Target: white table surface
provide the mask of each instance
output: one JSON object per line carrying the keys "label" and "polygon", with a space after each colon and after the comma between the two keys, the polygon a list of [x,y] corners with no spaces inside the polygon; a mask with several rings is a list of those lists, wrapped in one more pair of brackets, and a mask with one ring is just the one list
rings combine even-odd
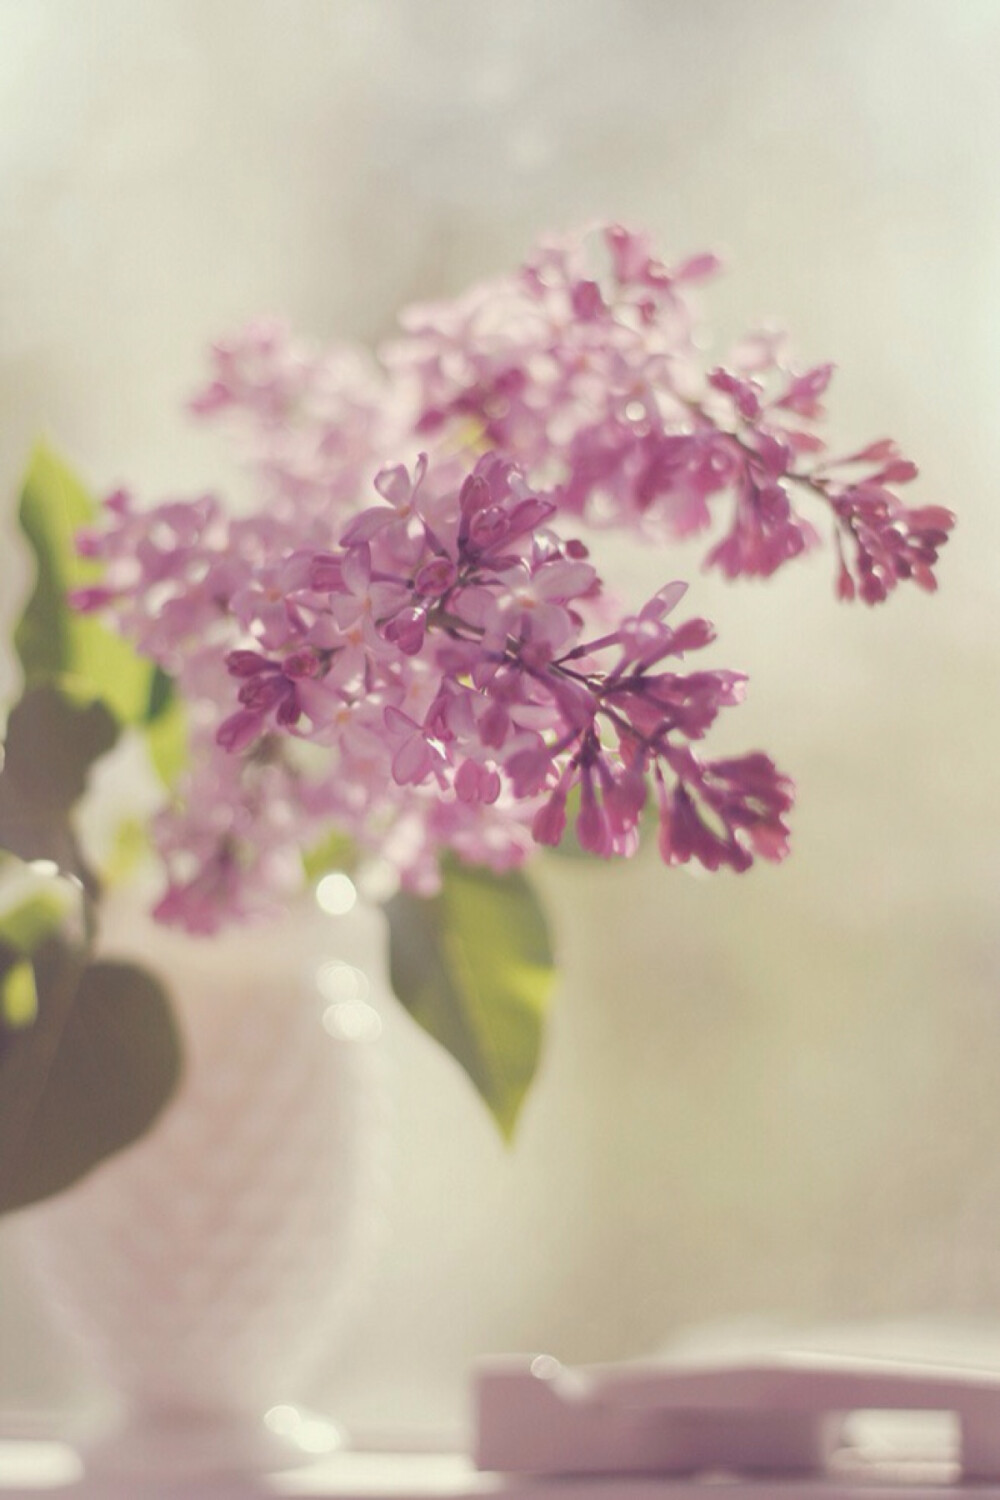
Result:
{"label": "white table surface", "polygon": [[307,1500],[478,1500],[502,1496],[512,1500],[710,1500],[715,1495],[732,1500],[886,1500],[887,1495],[909,1500],[956,1500],[956,1495],[969,1494],[984,1500],[1000,1500],[1000,1485],[955,1486],[932,1472],[888,1475],[883,1480],[765,1479],[746,1482],[648,1477],[571,1479],[536,1479],[477,1472],[466,1457],[453,1453],[341,1452],[295,1470],[248,1480],[173,1481],[167,1484],[133,1479],[118,1481],[87,1479],[71,1446],[47,1441],[0,1439],[0,1496],[27,1499],[49,1495],[72,1500],[254,1500]]}

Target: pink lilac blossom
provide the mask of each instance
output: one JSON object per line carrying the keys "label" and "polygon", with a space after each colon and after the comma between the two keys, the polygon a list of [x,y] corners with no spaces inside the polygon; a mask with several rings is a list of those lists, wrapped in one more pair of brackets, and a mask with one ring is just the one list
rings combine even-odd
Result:
{"label": "pink lilac blossom", "polygon": [[894,492],[918,471],[886,441],[843,457],[830,457],[819,429],[833,366],[823,363],[796,374],[787,364],[783,339],[763,332],[741,342],[723,364],[705,368],[693,338],[695,326],[686,288],[713,275],[718,263],[708,255],[669,268],[655,256],[647,236],[611,226],[542,245],[517,273],[482,284],[454,303],[412,309],[402,319],[406,336],[388,347],[383,357],[413,406],[417,431],[456,442],[464,434],[518,462],[530,483],[565,512],[599,523],[630,526],[661,541],[704,532],[728,501],[728,527],[705,560],[731,577],[768,576],[819,541],[818,523],[830,524],[841,561],[837,591],[874,605],[906,578],[933,590],[933,565],[954,519],[942,506],[907,509]]}
{"label": "pink lilac blossom", "polygon": [[442,307],[412,310],[376,372],[350,353],[310,356],[269,323],[215,348],[213,379],[193,404],[202,416],[239,418],[263,484],[263,504],[235,517],[210,496],[141,510],[121,491],[108,500],[106,525],[80,539],[83,550],[107,563],[103,584],[78,596],[78,607],[111,611],[120,629],[176,679],[194,723],[191,769],[156,828],[169,882],[157,915],[201,930],[266,909],[294,878],[299,854],[333,827],[395,865],[412,889],[433,891],[443,850],[503,871],[563,839],[571,817],[582,848],[601,857],[634,854],[649,805],[665,862],[739,870],[786,854],[792,785],[762,752],[713,760],[698,749],[721,709],[740,703],[746,682],[739,672],[688,664],[714,637],[707,620],[674,618],[686,585],[671,581],[634,614],[610,602],[586,546],[571,534],[574,518],[626,526],[664,541],[705,531],[726,503],[731,519],[706,559],[730,576],[768,576],[820,539],[802,505],[831,520],[839,554],[838,596],[877,603],[906,578],[927,589],[953,517],[938,506],[907,510],[894,491],[916,473],[888,441],[833,459],[817,432],[830,366],[790,374],[777,339],[762,334],[744,342],[724,366],[698,367],[687,287],[716,269],[707,255],[668,270],[641,237],[617,227],[543,246],[520,271]]}

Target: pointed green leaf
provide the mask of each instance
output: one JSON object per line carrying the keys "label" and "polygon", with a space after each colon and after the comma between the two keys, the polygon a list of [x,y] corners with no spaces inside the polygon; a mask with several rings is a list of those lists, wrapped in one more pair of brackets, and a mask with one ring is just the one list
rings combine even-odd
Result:
{"label": "pointed green leaf", "polygon": [[9,966],[0,978],[0,1022],[13,1030],[19,1030],[32,1024],[36,1020],[38,1009],[38,999],[32,963],[27,959],[20,959]]}
{"label": "pointed green leaf", "polygon": [[175,689],[172,679],[158,666],[154,666],[150,680],[145,716],[146,721],[151,723],[162,717],[173,705],[175,698]]}
{"label": "pointed green leaf", "polygon": [[67,589],[94,580],[96,568],[75,556],[74,537],[77,530],[92,521],[95,507],[84,489],[68,469],[44,443],[39,443],[33,452],[22,488],[19,515],[20,526],[34,553],[37,571],[34,590],[15,632],[15,645],[29,683],[59,676],[70,668],[73,652],[70,637],[71,623],[64,604]]}
{"label": "pointed green leaf", "polygon": [[151,845],[147,826],[141,819],[127,818],[119,822],[115,828],[111,848],[101,862],[101,877],[105,887],[121,886],[134,874],[144,859],[149,856]]}
{"label": "pointed green leaf", "polygon": [[67,592],[93,582],[100,575],[100,566],[76,554],[75,533],[94,520],[97,508],[75,473],[46,445],[40,442],[34,450],[23,485],[19,513],[20,526],[33,551],[36,564],[35,587],[15,632],[15,645],[29,686],[53,680],[80,702],[102,699],[121,722],[139,722],[148,713],[153,667],[96,620],[68,609]]}
{"label": "pointed green leaf", "polygon": [[20,526],[34,554],[36,572],[35,587],[15,631],[15,643],[28,687],[52,681],[79,704],[102,701],[121,724],[151,724],[165,719],[172,700],[172,687],[168,677],[94,617],[71,610],[66,599],[72,590],[94,583],[101,575],[101,565],[78,555],[75,544],[76,532],[94,521],[98,508],[77,476],[48,446],[40,442],[34,450],[23,485],[19,513]]}
{"label": "pointed green leaf", "polygon": [[98,962],[83,969],[59,943],[49,943],[35,956],[38,1014],[34,1026],[9,1035],[0,1057],[0,1213],[18,1208],[65,1189],[107,1157],[137,1139],[151,1126],[176,1087],[181,1068],[180,1044],[171,1008],[162,987],[149,973],[128,963]]}
{"label": "pointed green leaf", "polygon": [[390,976],[395,993],[414,1019],[459,1061],[492,1112],[505,1139],[512,1136],[521,1106],[539,1062],[544,1019],[555,975],[545,917],[528,881],[519,873],[500,875],[451,861],[444,867],[441,893],[427,900],[400,893],[387,906],[390,931]]}
{"label": "pointed green leaf", "polygon": [[171,695],[165,706],[154,713],[145,727],[150,758],[154,769],[165,786],[172,787],[187,763],[188,751],[187,720],[180,699],[171,688]]}

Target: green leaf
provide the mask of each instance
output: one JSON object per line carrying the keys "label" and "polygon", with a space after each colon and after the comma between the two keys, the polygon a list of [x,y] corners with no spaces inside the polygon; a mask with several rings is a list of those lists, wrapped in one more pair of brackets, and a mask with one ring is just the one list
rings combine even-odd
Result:
{"label": "green leaf", "polygon": [[69,666],[73,652],[69,638],[70,622],[65,605],[66,589],[91,581],[97,575],[94,565],[77,558],[73,540],[76,531],[94,518],[94,506],[83,487],[45,444],[39,443],[33,452],[22,488],[19,515],[20,526],[34,553],[37,569],[35,588],[15,632],[15,645],[29,683],[61,675]]}
{"label": "green leaf", "polygon": [[7,968],[0,979],[0,1021],[12,1030],[19,1030],[30,1025],[35,1021],[38,1011],[38,999],[33,966],[27,958],[18,960]]}
{"label": "green leaf", "polygon": [[0,845],[25,860],[52,859],[63,873],[84,875],[69,822],[70,809],[82,794],[91,765],[115,743],[119,729],[107,709],[99,702],[83,707],[67,701],[53,686],[42,686],[28,692],[13,709],[8,720],[3,771],[0,775]]}
{"label": "green leaf", "polygon": [[302,858],[303,869],[307,881],[314,882],[327,873],[333,871],[343,871],[349,873],[356,868],[358,861],[358,851],[355,842],[347,835],[334,831],[329,834],[319,843],[303,853]]}
{"label": "green leaf", "polygon": [[116,887],[126,882],[150,852],[150,840],[147,826],[141,819],[127,818],[120,821],[115,828],[111,847],[101,864],[101,877],[105,887]]}
{"label": "green leaf", "polygon": [[164,707],[155,711],[145,727],[149,755],[154,769],[165,786],[172,786],[187,763],[188,749],[187,720],[180,700],[171,687],[170,697]]}
{"label": "green leaf", "polygon": [[83,793],[91,765],[114,745],[119,730],[108,711],[96,702],[84,707],[67,700],[52,687],[40,687],[26,694],[13,709],[8,720],[3,775],[16,785],[21,794],[33,801],[42,800],[55,811],[67,812]]}
{"label": "green leaf", "polygon": [[45,892],[38,892],[0,914],[0,941],[20,954],[31,955],[41,942],[56,931],[67,915],[67,903],[63,896]]}
{"label": "green leaf", "polygon": [[0,1058],[0,1213],[16,1209],[65,1189],[110,1155],[136,1140],[152,1125],[175,1088],[181,1072],[181,1049],[172,1011],[162,987],[148,972],[130,964],[102,961],[83,968],[70,950],[52,941],[34,959],[39,1011],[34,1025],[8,1036]]}
{"label": "green leaf", "polygon": [[148,722],[152,723],[163,717],[174,704],[175,692],[173,681],[159,666],[154,666],[150,682],[148,700],[145,717]]}
{"label": "green leaf", "polygon": [[529,884],[520,873],[501,875],[452,861],[444,867],[441,893],[427,900],[400,893],[387,904],[390,933],[390,976],[395,993],[414,1019],[461,1064],[493,1114],[504,1138],[511,1139],[522,1103],[536,1071],[540,1054],[544,1019],[555,975],[545,916]]}
{"label": "green leaf", "polygon": [[187,719],[183,706],[172,679],[157,665],[153,670],[147,707],[143,723],[151,760],[155,769],[165,785],[172,785],[186,765],[188,748]]}
{"label": "green leaf", "polygon": [[120,723],[147,723],[159,717],[169,693],[169,679],[95,618],[71,610],[66,599],[71,590],[94,583],[101,575],[101,565],[76,554],[75,533],[93,521],[98,509],[80,480],[48,446],[40,442],[33,452],[22,489],[19,513],[20,526],[32,549],[36,564],[35,587],[13,636],[28,687],[53,681],[78,703],[104,702]]}

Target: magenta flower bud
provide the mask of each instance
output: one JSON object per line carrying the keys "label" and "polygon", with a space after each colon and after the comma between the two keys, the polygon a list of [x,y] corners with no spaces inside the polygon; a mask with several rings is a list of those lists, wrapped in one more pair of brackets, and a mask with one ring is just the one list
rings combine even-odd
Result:
{"label": "magenta flower bud", "polygon": [[510,527],[508,518],[500,506],[490,505],[475,514],[470,525],[470,536],[475,545],[482,549],[491,547],[507,537]]}
{"label": "magenta flower bud", "polygon": [[[899,458],[891,461],[873,477],[874,481],[881,484],[902,484],[912,482],[919,474],[919,470],[916,464],[906,459]],[[910,517],[912,522],[914,512],[910,512]]]}
{"label": "magenta flower bud", "polygon": [[96,585],[72,590],[68,593],[68,601],[71,607],[80,612],[86,613],[105,608],[115,599],[117,593],[108,587]]}
{"label": "magenta flower bud", "polygon": [[533,796],[544,788],[549,779],[553,763],[553,753],[548,747],[541,745],[536,748],[521,750],[511,755],[505,762],[505,768],[516,796],[522,798]]}
{"label": "magenta flower bud", "polygon": [[635,826],[647,799],[646,779],[641,766],[632,766],[625,769],[604,793],[604,808],[612,831],[616,836],[620,836]]}
{"label": "magenta flower bud", "polygon": [[571,304],[574,315],[582,321],[588,322],[597,319],[605,309],[604,299],[596,282],[589,280],[582,280],[573,285],[570,292]]}
{"label": "magenta flower bud", "polygon": [[566,791],[560,787],[555,790],[549,799],[536,814],[532,823],[532,837],[537,844],[554,847],[559,844],[565,830],[566,822]]}
{"label": "magenta flower bud", "polygon": [[788,443],[779,439],[776,435],[762,430],[756,434],[755,447],[765,472],[770,478],[777,478],[787,473],[793,458],[791,449]]}
{"label": "magenta flower bud", "polygon": [[229,406],[235,404],[235,394],[220,380],[215,380],[193,396],[188,403],[188,411],[197,416],[207,416],[214,415]]}
{"label": "magenta flower bud", "polygon": [[457,576],[457,570],[453,561],[446,557],[436,557],[426,564],[419,570],[414,581],[414,586],[418,594],[429,596],[439,596],[447,592],[455,583]]}
{"label": "magenta flower bud", "polygon": [[469,805],[490,805],[496,801],[501,789],[500,779],[496,771],[471,759],[465,759],[459,767],[454,782],[456,794],[461,801]]}
{"label": "magenta flower bud", "polygon": [[479,734],[483,745],[493,748],[502,748],[510,728],[510,714],[503,704],[497,701],[492,701],[479,721]]}
{"label": "magenta flower bud", "polygon": [[692,618],[674,629],[672,633],[671,649],[674,654],[681,654],[688,651],[701,649],[715,641],[715,628],[709,621],[702,618]]}
{"label": "magenta flower bud", "polygon": [[405,656],[417,656],[423,648],[426,632],[427,617],[425,608],[415,607],[402,611],[387,624],[383,632],[385,639],[395,644]]}
{"label": "magenta flower bud", "polygon": [[459,496],[459,504],[461,513],[467,517],[471,517],[490,505],[490,490],[485,478],[477,472],[469,476],[462,485]]}
{"label": "magenta flower bud", "polygon": [[783,397],[774,403],[777,407],[793,411],[798,415],[814,418],[823,414],[818,398],[825,393],[836,367],[831,362],[813,368],[804,374],[792,379]]}
{"label": "magenta flower bud", "polygon": [[80,557],[89,558],[101,557],[103,550],[104,539],[100,532],[90,528],[82,528],[75,533],[74,540],[75,551]]}
{"label": "magenta flower bud", "polygon": [[225,659],[226,668],[231,675],[241,678],[248,678],[263,673],[276,672],[280,670],[279,664],[254,651],[239,649],[228,653]]}
{"label": "magenta flower bud", "polygon": [[266,713],[283,701],[292,689],[291,685],[281,673],[260,674],[245,680],[239,690],[238,697],[240,703],[258,713]]}
{"label": "magenta flower bud", "polygon": [[286,677],[294,679],[310,679],[319,676],[322,671],[322,663],[319,657],[313,651],[301,651],[289,654],[282,663],[282,670]]}
{"label": "magenta flower bud", "polygon": [[718,256],[710,252],[699,252],[672,269],[673,280],[680,282],[701,281],[709,278],[717,273],[722,267],[722,262]]}
{"label": "magenta flower bud", "polygon": [[275,717],[279,726],[288,727],[296,724],[300,719],[302,712],[301,703],[297,692],[292,683],[286,683],[286,691],[278,705]]}
{"label": "magenta flower bud", "polygon": [[244,709],[228,717],[216,730],[216,743],[229,753],[238,753],[256,741],[263,731],[264,723],[262,714],[254,710]]}
{"label": "magenta flower bud", "polygon": [[596,798],[590,785],[589,778],[584,777],[582,784],[582,800],[580,810],[576,820],[576,834],[582,848],[601,857],[608,857],[611,852],[611,831],[605,811]]}
{"label": "magenta flower bud", "polygon": [[751,421],[759,414],[761,405],[758,390],[752,381],[742,379],[723,369],[717,368],[709,374],[708,381],[712,387],[730,396],[741,416]]}

